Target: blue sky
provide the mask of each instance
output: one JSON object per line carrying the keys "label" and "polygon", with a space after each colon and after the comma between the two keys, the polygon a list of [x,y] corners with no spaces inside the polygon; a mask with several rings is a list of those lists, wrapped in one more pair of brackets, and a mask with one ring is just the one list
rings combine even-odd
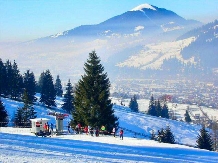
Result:
{"label": "blue sky", "polygon": [[47,36],[71,29],[81,25],[92,24],[97,24],[114,16],[119,15],[141,4],[148,3],[152,5],[170,10],[187,19],[194,19],[204,23],[211,22],[218,18],[218,0],[63,0],[0,0],[0,42],[19,41],[24,41]]}

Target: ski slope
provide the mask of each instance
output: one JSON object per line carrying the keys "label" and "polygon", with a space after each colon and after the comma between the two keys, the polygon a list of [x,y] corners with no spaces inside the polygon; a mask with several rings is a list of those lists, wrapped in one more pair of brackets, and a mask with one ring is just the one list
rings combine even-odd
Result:
{"label": "ski slope", "polygon": [[[85,162],[165,162],[196,162],[215,163],[218,159],[218,153],[194,148],[196,144],[196,140],[200,126],[187,124],[187,123],[149,116],[142,113],[136,113],[132,112],[126,107],[118,105],[114,105],[115,115],[119,117],[119,121],[120,127],[124,128],[124,140],[120,140],[118,136],[115,138],[112,136],[105,136],[101,135],[98,137],[87,135],[77,135],[73,133],[58,136],[46,137],[37,137],[31,133],[29,128],[0,127],[0,162],[7,163],[25,163],[45,163]],[[173,133],[178,144],[172,144],[160,143],[150,140],[150,134],[152,130],[156,131],[169,125]],[[2,100],[11,118],[18,106],[22,106],[22,103],[3,98]],[[48,115],[49,110],[39,104],[33,107],[37,110],[37,117],[49,118],[51,123],[55,121],[53,116]],[[61,101],[60,97],[57,101],[57,108],[53,108],[53,111],[60,111]],[[70,115],[64,122],[65,125],[71,118]],[[180,144],[186,144],[189,146],[182,145]]]}

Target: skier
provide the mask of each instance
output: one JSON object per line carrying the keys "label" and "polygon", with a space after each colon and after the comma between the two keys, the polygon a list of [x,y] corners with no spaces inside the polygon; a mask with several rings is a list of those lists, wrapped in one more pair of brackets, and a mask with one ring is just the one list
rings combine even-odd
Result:
{"label": "skier", "polygon": [[43,127],[45,133],[47,130],[47,124],[45,123]]}
{"label": "skier", "polygon": [[99,135],[99,128],[97,126],[95,132],[96,137],[100,136]]}
{"label": "skier", "polygon": [[113,127],[112,131],[114,138],[116,134],[116,129],[117,128]]}
{"label": "skier", "polygon": [[54,127],[52,122],[50,125],[50,126],[52,133],[53,131],[53,127]]}
{"label": "skier", "polygon": [[70,133],[70,122],[68,122],[68,127],[67,125],[68,129],[68,133]]}
{"label": "skier", "polygon": [[91,136],[93,136],[93,126],[92,128],[91,126],[90,131]]}
{"label": "skier", "polygon": [[79,126],[77,124],[75,128],[76,134],[79,134]]}
{"label": "skier", "polygon": [[102,135],[104,135],[106,130],[105,126],[103,125],[102,124],[101,129]]}
{"label": "skier", "polygon": [[81,125],[82,124],[78,123],[78,131],[79,135],[81,131]]}
{"label": "skier", "polygon": [[122,128],[121,130],[120,128],[120,139],[124,140],[123,139],[123,133],[124,133]]}
{"label": "skier", "polygon": [[85,126],[84,131],[86,134],[87,136],[88,134],[88,126]]}

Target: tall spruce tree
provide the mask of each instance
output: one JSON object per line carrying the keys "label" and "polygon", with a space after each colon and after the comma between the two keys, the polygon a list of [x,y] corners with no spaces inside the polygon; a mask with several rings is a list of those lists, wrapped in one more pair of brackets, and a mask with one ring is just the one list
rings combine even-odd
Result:
{"label": "tall spruce tree", "polygon": [[2,101],[0,97],[0,127],[6,127],[8,123],[8,116],[7,111],[4,106]]}
{"label": "tall spruce tree", "polygon": [[114,115],[114,111],[112,108],[112,104],[110,99],[109,98],[110,93],[109,90],[110,84],[108,76],[107,78],[107,73],[104,73],[104,67],[100,64],[100,60],[95,51],[94,51],[90,53],[89,54],[89,58],[85,64],[84,65],[84,69],[85,73],[79,81],[75,88],[75,102],[74,100],[75,108],[75,112],[73,112],[74,123],[75,122],[79,122],[83,125],[89,125],[94,127],[97,126],[105,125],[106,129],[110,131],[113,127],[117,127],[118,125],[118,118]]}
{"label": "tall spruce tree", "polygon": [[162,108],[161,105],[160,100],[156,100],[158,101],[155,101],[155,107],[157,115],[155,115],[159,117],[160,116],[161,117]]}
{"label": "tall spruce tree", "polygon": [[53,82],[53,78],[49,70],[46,70],[46,71],[43,76],[42,82],[41,93],[40,102],[44,104],[45,105],[50,108],[52,106],[56,106],[55,100],[56,98],[56,93]]}
{"label": "tall spruce tree", "polygon": [[12,87],[11,98],[17,100],[15,99],[19,99],[22,95],[23,91],[23,78],[19,71],[17,63],[16,64],[15,60],[12,66],[12,71],[13,69],[12,74],[13,72],[12,77],[10,80],[12,81],[11,86]]}
{"label": "tall spruce tree", "polygon": [[58,74],[56,80],[55,85],[56,95],[62,97],[63,93],[63,91],[61,81],[59,77],[59,76]]}
{"label": "tall spruce tree", "polygon": [[13,79],[12,81],[13,77],[13,70],[11,62],[8,60],[7,60],[5,64],[6,73],[6,77],[4,81],[5,83],[5,93],[4,91],[5,96],[10,98],[11,93],[12,95],[12,89],[13,91],[12,87]]}
{"label": "tall spruce tree", "polygon": [[27,94],[28,98],[28,100],[31,102],[29,103],[34,103],[36,100],[35,93],[36,95],[36,84],[35,77],[33,72],[30,72],[30,70],[27,70],[25,74],[24,72],[23,83],[24,81],[24,88]]}
{"label": "tall spruce tree", "polygon": [[64,102],[62,106],[62,109],[68,112],[69,113],[73,113],[74,111],[74,102],[73,89],[72,85],[69,79],[67,85],[66,90],[66,94],[65,92],[63,101]]}
{"label": "tall spruce tree", "polygon": [[4,64],[1,59],[0,57],[0,96],[5,94],[6,84],[5,80],[6,82],[6,68]]}
{"label": "tall spruce tree", "polygon": [[175,144],[175,141],[173,133],[172,133],[170,128],[168,125],[166,129],[165,129],[163,142],[166,143]]}
{"label": "tall spruce tree", "polygon": [[33,119],[37,117],[36,114],[36,113],[32,105],[31,101],[29,101],[27,92],[25,89],[22,97],[22,100],[24,104],[25,105],[21,108],[18,108],[16,113],[15,116],[15,122],[16,126],[30,127],[31,125],[30,119]]}
{"label": "tall spruce tree", "polygon": [[162,118],[166,118],[169,119],[169,116],[168,107],[166,103],[164,103],[162,108],[161,115]]}
{"label": "tall spruce tree", "polygon": [[212,151],[213,149],[213,142],[211,137],[207,130],[206,130],[204,126],[202,126],[202,128],[200,130],[200,135],[199,133],[196,143],[197,141],[197,147],[201,149],[204,149]]}
{"label": "tall spruce tree", "polygon": [[157,113],[155,105],[155,101],[153,95],[152,95],[150,99],[149,106],[147,114],[153,116],[157,116]]}
{"label": "tall spruce tree", "polygon": [[131,111],[136,112],[140,111],[138,109],[138,105],[136,95],[134,95],[133,98],[131,98],[129,105],[129,109],[130,107]]}
{"label": "tall spruce tree", "polygon": [[188,112],[188,111],[187,109],[184,115],[185,117],[185,121],[189,123],[192,121]]}

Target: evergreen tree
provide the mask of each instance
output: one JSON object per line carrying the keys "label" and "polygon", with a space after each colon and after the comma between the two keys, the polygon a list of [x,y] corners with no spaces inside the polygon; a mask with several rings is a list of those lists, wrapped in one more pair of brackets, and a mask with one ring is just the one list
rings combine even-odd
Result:
{"label": "evergreen tree", "polygon": [[160,100],[159,100],[155,101],[155,103],[156,114],[158,114],[156,116],[160,117],[162,112],[162,108],[160,102]]}
{"label": "evergreen tree", "polygon": [[24,84],[24,88],[27,94],[28,97],[28,101],[29,100],[31,104],[35,102],[36,100],[35,93],[36,95],[36,84],[35,77],[33,72],[30,72],[30,70],[26,70],[28,71],[24,74],[23,80]]}
{"label": "evergreen tree", "polygon": [[168,125],[166,129],[163,129],[162,127],[161,131],[158,131],[158,141],[161,142],[166,143],[175,144],[175,142],[174,135],[173,135],[169,126]]}
{"label": "evergreen tree", "polygon": [[165,129],[163,141],[165,143],[175,144],[175,142],[174,135],[173,135],[169,126],[168,125],[166,129]]}
{"label": "evergreen tree", "polygon": [[10,96],[12,93],[12,85],[13,79],[12,81],[13,77],[13,70],[11,62],[8,60],[7,60],[5,64],[6,73],[6,77],[4,83],[5,81],[5,91],[4,93],[6,97],[10,97]]}
{"label": "evergreen tree", "polygon": [[7,111],[4,106],[2,101],[0,97],[0,127],[6,127],[8,123],[8,116]]}
{"label": "evergreen tree", "polygon": [[56,93],[53,82],[53,78],[52,75],[51,75],[49,70],[46,70],[46,72],[44,74],[42,81],[41,93],[40,102],[44,104],[45,105],[50,108],[52,106],[56,106],[55,101],[56,97]]}
{"label": "evergreen tree", "polygon": [[100,60],[95,51],[91,52],[93,53],[89,53],[89,58],[87,61],[84,65],[84,69],[85,73],[79,81],[75,88],[75,102],[74,100],[75,107],[75,111],[73,114],[74,122],[79,122],[83,125],[98,126],[104,125],[108,131],[111,131],[113,127],[117,127],[118,125],[118,121],[117,123],[118,118],[114,115],[114,111],[112,108],[112,104],[110,99],[109,98],[110,93],[109,91],[110,83],[106,73],[104,73],[104,67],[100,64]]}
{"label": "evergreen tree", "polygon": [[15,125],[17,126],[30,127],[31,125],[30,119],[32,119],[36,118],[36,113],[31,103],[31,101],[29,101],[27,91],[25,90],[23,95],[22,100],[24,104],[25,105],[21,108],[18,108],[16,113],[15,116]]}
{"label": "evergreen tree", "polygon": [[4,64],[0,58],[0,96],[4,94],[5,94],[6,82],[5,83],[6,79],[6,69]]}
{"label": "evergreen tree", "polygon": [[212,151],[213,150],[212,146],[213,148],[213,142],[211,137],[207,130],[206,130],[204,126],[203,125],[201,130],[200,128],[200,135],[199,133],[196,143],[197,141],[197,147],[201,149],[204,149]]}
{"label": "evergreen tree", "polygon": [[129,105],[129,109],[130,107],[131,111],[136,112],[140,111],[138,109],[138,105],[136,97],[136,95],[134,95],[133,98],[131,98]]}
{"label": "evergreen tree", "polygon": [[63,101],[64,102],[62,106],[62,109],[68,112],[69,113],[75,112],[74,111],[74,99],[73,92],[73,88],[71,84],[70,79],[67,84],[66,90],[66,94],[65,92]]}
{"label": "evergreen tree", "polygon": [[11,94],[11,98],[17,100],[15,99],[19,99],[22,95],[23,87],[23,80],[22,75],[21,75],[16,62],[14,61],[13,65],[12,66],[12,78],[9,79],[12,81],[11,84],[12,90]]}
{"label": "evergreen tree", "polygon": [[36,84],[36,92],[41,93],[43,82],[43,80],[45,72],[42,72],[40,75],[38,82]]}
{"label": "evergreen tree", "polygon": [[169,119],[169,116],[168,107],[166,103],[165,102],[162,108],[161,115],[162,118],[166,118]]}
{"label": "evergreen tree", "polygon": [[157,116],[156,108],[155,105],[155,101],[153,96],[152,94],[149,104],[148,113],[146,114],[153,116]]}
{"label": "evergreen tree", "polygon": [[22,108],[18,108],[16,112],[15,113],[14,118],[14,122],[15,126],[25,126],[24,124],[23,117],[23,113],[24,115],[23,110]]}
{"label": "evergreen tree", "polygon": [[187,109],[185,115],[184,113],[185,118],[185,121],[189,123],[192,121],[188,112],[188,111]]}
{"label": "evergreen tree", "polygon": [[59,77],[59,75],[57,75],[57,78],[55,84],[56,95],[62,97],[63,93],[63,91],[61,81]]}

